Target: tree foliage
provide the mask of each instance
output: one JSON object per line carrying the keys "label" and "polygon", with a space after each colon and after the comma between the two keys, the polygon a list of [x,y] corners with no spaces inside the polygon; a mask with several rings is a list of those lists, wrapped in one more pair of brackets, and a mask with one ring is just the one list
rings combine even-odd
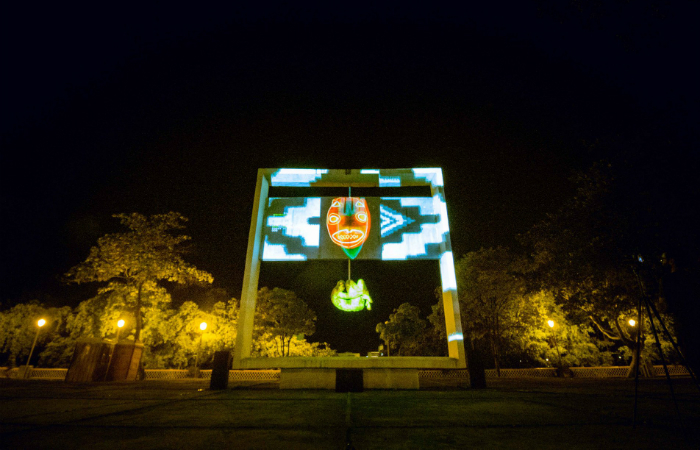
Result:
{"label": "tree foliage", "polygon": [[78,283],[98,282],[103,284],[100,292],[113,292],[123,297],[125,303],[133,307],[135,323],[135,339],[139,341],[143,327],[142,308],[151,305],[150,300],[161,298],[159,282],[166,281],[177,283],[211,283],[214,279],[209,273],[199,270],[184,261],[183,256],[186,250],[183,244],[191,238],[173,232],[183,229],[187,219],[175,212],[147,217],[138,213],[114,215],[130,231],[105,235],[99,239],[96,246],[92,247],[86,260],[70,269],[65,276],[68,281]]}
{"label": "tree foliage", "polygon": [[659,310],[665,310],[665,305],[661,297],[662,255],[665,240],[658,225],[660,218],[654,218],[652,211],[638,204],[639,199],[630,195],[628,189],[621,187],[610,164],[597,164],[587,171],[579,174],[573,179],[577,187],[576,194],[559,210],[534,226],[522,239],[530,250],[535,268],[532,279],[535,289],[547,289],[554,293],[556,300],[571,321],[589,325],[608,340],[631,349],[636,347],[635,339],[637,330],[629,327],[627,323],[630,318],[636,318],[637,306],[644,301],[652,301]]}
{"label": "tree foliage", "polygon": [[426,327],[426,321],[420,317],[420,309],[416,306],[407,303],[403,303],[389,316],[389,320],[383,323],[377,324],[376,330],[379,335],[381,340],[384,341],[390,355],[394,348],[398,356],[411,356],[420,355],[423,351],[424,344],[423,337],[423,333]]}
{"label": "tree foliage", "polygon": [[525,264],[522,258],[516,258],[507,248],[497,247],[468,253],[456,263],[456,273],[459,290],[460,311],[463,318],[463,330],[475,341],[486,340],[496,368],[499,369],[503,350],[508,340],[526,331],[527,327],[532,325],[533,313],[529,309],[530,304],[524,301],[525,283],[518,274],[524,272]]}
{"label": "tree foliage", "polygon": [[257,335],[265,340],[273,340],[278,347],[279,356],[290,356],[292,339],[298,335],[312,335],[315,331],[315,322],[317,318],[315,314],[302,299],[298,298],[294,292],[279,288],[269,289],[264,287],[259,290],[257,298],[255,320],[257,331]]}
{"label": "tree foliage", "polygon": [[[63,350],[55,342],[64,340],[67,333],[67,327],[71,311],[69,307],[55,308],[48,308],[36,301],[18,304],[6,311],[0,311],[0,365],[18,366],[23,364],[40,365],[47,363],[53,363]],[[36,337],[36,347],[31,361],[27,361],[33,342]],[[47,322],[39,329],[37,323],[39,319],[43,319]]]}
{"label": "tree foliage", "polygon": [[[48,322],[41,330],[31,364],[47,367],[68,367],[77,341],[82,338],[98,338],[114,341],[118,335],[120,341],[133,341],[135,337],[135,319],[131,308],[118,289],[104,292],[82,302],[75,308],[47,308],[37,302],[21,304],[0,313],[0,365],[7,364],[11,366],[25,364],[37,329],[36,322],[42,317]],[[165,289],[143,294],[144,296],[157,294],[159,298],[147,298],[143,310],[143,327],[140,334],[144,349],[143,363],[145,368],[181,368],[192,367],[198,357],[200,367],[206,367],[212,362],[215,351],[227,349],[232,350],[235,344],[239,304],[235,298],[216,302],[208,309],[188,300],[173,308],[169,293]],[[315,314],[291,291],[262,288],[262,294],[267,297],[269,304],[265,304],[265,320],[257,323],[255,345],[257,356],[330,356],[336,353],[325,343],[309,343],[303,335],[314,333]],[[124,328],[118,329],[117,322],[121,319],[125,320]],[[208,323],[204,332],[199,328],[202,321]],[[221,299],[221,292],[216,292],[216,297]]]}

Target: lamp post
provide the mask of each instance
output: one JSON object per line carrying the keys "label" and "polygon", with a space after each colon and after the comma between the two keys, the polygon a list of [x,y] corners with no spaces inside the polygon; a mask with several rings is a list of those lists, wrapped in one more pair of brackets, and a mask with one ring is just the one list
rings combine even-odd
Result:
{"label": "lamp post", "polygon": [[207,323],[206,322],[202,322],[199,327],[201,331],[196,354],[195,365],[195,378],[199,378],[200,373],[199,372],[198,362],[201,346],[203,334],[207,327]]}
{"label": "lamp post", "polygon": [[23,378],[28,378],[29,372],[29,363],[31,359],[41,328],[45,325],[46,322],[44,318],[38,320],[37,325],[38,326],[34,341],[33,342],[27,362],[25,367],[25,371],[23,375]]}
{"label": "lamp post", "polygon": [[117,333],[116,340],[116,342],[117,344],[119,340],[119,336],[121,328],[125,325],[125,321],[122,319],[120,319],[117,323],[118,328]]}
{"label": "lamp post", "polygon": [[555,346],[558,354],[559,366],[560,370],[563,370],[563,364],[562,366],[561,356],[556,339],[556,338],[555,334],[553,330],[554,326],[554,321],[550,319],[547,323],[550,328],[552,328],[552,335],[554,343]]}
{"label": "lamp post", "polygon": [[116,349],[116,345],[118,344],[119,340],[119,336],[121,328],[124,326],[125,322],[122,318],[117,323],[118,328],[117,331],[116,339],[111,351],[107,367],[104,377],[104,381],[107,381],[107,378],[113,357],[114,354]]}
{"label": "lamp post", "polygon": [[629,326],[634,330],[630,333],[634,341],[635,345],[633,360],[635,366],[635,370],[639,370],[637,365],[638,363],[639,354],[641,350],[640,346],[641,344],[637,338],[637,334],[639,331],[636,326],[638,322],[634,319],[629,319],[628,322]]}

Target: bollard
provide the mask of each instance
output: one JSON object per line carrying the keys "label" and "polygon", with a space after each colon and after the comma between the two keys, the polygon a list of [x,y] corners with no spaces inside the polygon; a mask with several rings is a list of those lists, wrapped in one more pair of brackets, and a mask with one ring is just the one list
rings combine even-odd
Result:
{"label": "bollard", "polygon": [[214,355],[213,368],[210,381],[210,389],[219,390],[226,389],[228,386],[229,372],[232,360],[230,351],[217,351]]}

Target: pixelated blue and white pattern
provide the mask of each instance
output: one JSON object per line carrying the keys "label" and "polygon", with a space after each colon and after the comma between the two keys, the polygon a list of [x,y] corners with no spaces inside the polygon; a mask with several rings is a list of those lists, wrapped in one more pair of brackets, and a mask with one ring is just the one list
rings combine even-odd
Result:
{"label": "pixelated blue and white pattern", "polygon": [[453,257],[453,253],[450,251],[444,251],[440,258],[440,263],[442,286],[443,292],[449,290],[456,289],[457,287],[456,276]]}
{"label": "pixelated blue and white pattern", "polygon": [[[443,243],[445,238],[444,233],[449,229],[446,220],[446,214],[443,216],[440,212],[442,208],[440,206],[441,201],[432,197],[413,197],[399,198],[402,207],[418,207],[422,216],[439,214],[440,218],[439,222],[435,223],[421,223],[419,232],[411,233],[403,233],[401,242],[393,243],[386,243],[382,245],[382,260],[401,260],[415,258],[429,255],[427,244],[439,244]],[[437,205],[439,211],[434,211]]]}
{"label": "pixelated blue and white pattern", "polygon": [[301,205],[286,205],[288,199],[278,198],[269,198],[268,207],[275,205],[269,212],[281,211],[281,205],[285,205],[281,213],[272,214],[267,217],[265,227],[265,237],[262,260],[300,260],[313,259],[319,247],[320,229],[320,214],[321,198],[308,197],[310,198],[298,198],[294,200]]}
{"label": "pixelated blue and white pattern", "polygon": [[306,187],[321,178],[324,174],[328,173],[328,169],[294,169],[289,168],[285,169],[279,169],[271,175],[271,186]]}
{"label": "pixelated blue and white pattern", "polygon": [[456,340],[460,341],[464,340],[463,334],[461,333],[452,333],[448,338],[448,342],[456,341]]}
{"label": "pixelated blue and white pattern", "polygon": [[[320,218],[320,212],[321,198],[306,198],[304,206],[292,207],[286,207],[283,215],[268,216],[267,225],[273,232],[282,232],[285,236],[301,238],[304,246],[319,246],[320,227],[319,223],[314,224],[310,223],[312,218]],[[272,198],[268,200],[270,205],[276,199]]]}
{"label": "pixelated blue and white pattern", "polygon": [[[361,258],[366,259],[396,260],[417,259],[440,259],[445,251],[449,250],[449,229],[447,221],[447,209],[440,192],[431,197],[395,197],[367,198],[378,226],[370,233],[376,233],[375,237],[368,240],[365,244]],[[324,243],[327,235],[321,210],[322,206],[332,198],[329,197],[290,197],[286,198],[269,198],[264,227],[264,243],[263,260],[290,260],[326,258],[331,260],[336,258],[334,251]]]}
{"label": "pixelated blue and white pattern", "polygon": [[271,244],[266,236],[263,248],[263,254],[262,259],[269,261],[284,261],[288,260],[295,261],[306,260],[308,256],[301,254],[287,253],[287,246],[283,244]]}
{"label": "pixelated blue and white pattern", "polygon": [[443,234],[449,232],[449,225],[447,213],[447,208],[446,203],[441,195],[437,194],[432,197],[433,203],[433,214],[438,214],[440,217],[439,228]]}
{"label": "pixelated blue and white pattern", "polygon": [[401,178],[397,176],[381,176],[380,174],[379,179],[379,186],[382,187],[400,187],[401,185]]}
{"label": "pixelated blue and white pattern", "polygon": [[380,204],[381,234],[382,237],[386,237],[414,222],[414,220],[409,217],[405,216],[399,212],[395,211],[384,204]]}
{"label": "pixelated blue and white pattern", "polygon": [[443,184],[442,170],[439,168],[413,168],[414,177],[419,179],[421,178],[425,179],[430,182],[431,185],[437,187],[441,187],[445,184]]}

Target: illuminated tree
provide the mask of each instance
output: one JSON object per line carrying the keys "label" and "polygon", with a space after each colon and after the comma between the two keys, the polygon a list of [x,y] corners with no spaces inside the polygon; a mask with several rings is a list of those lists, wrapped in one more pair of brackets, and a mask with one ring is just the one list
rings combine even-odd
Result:
{"label": "illuminated tree", "polygon": [[265,340],[267,335],[275,341],[280,356],[290,356],[291,342],[294,337],[300,335],[312,335],[315,331],[315,323],[317,319],[315,314],[304,301],[297,297],[294,292],[279,288],[269,289],[264,287],[259,290],[256,305],[256,335],[258,340]]}
{"label": "illuminated tree", "polygon": [[382,341],[384,341],[390,354],[392,348],[397,349],[397,356],[404,356],[419,355],[423,350],[423,333],[426,327],[426,322],[420,316],[420,309],[416,306],[407,303],[403,303],[391,314],[388,321],[377,324],[376,330],[379,334]]}
{"label": "illuminated tree", "polygon": [[529,323],[523,321],[528,305],[523,301],[525,290],[525,282],[519,274],[525,270],[525,264],[522,258],[515,257],[508,249],[497,247],[469,253],[456,263],[456,273],[459,290],[460,309],[464,332],[469,334],[473,342],[484,341],[488,343],[488,352],[492,355],[495,368],[500,371],[501,356],[506,342],[514,336],[522,333]]}
{"label": "illuminated tree", "polygon": [[[638,302],[645,300],[652,302],[661,310],[666,309],[660,294],[660,282],[663,269],[660,261],[665,238],[659,226],[659,217],[655,217],[650,202],[646,204],[641,191],[630,192],[628,186],[620,186],[609,164],[596,164],[589,170],[576,176],[576,194],[559,210],[534,226],[524,237],[523,242],[529,246],[535,266],[533,280],[536,287],[550,290],[570,321],[581,324],[587,323],[607,339],[634,351],[637,329],[628,326],[628,319],[636,318]],[[640,364],[643,374],[649,374],[650,361],[644,358]],[[642,339],[641,357],[649,354]],[[645,323],[641,324],[643,334],[649,337]],[[634,357],[629,368],[634,368],[636,362]],[[664,321],[671,325],[670,318]]]}
{"label": "illuminated tree", "polygon": [[216,302],[212,307],[211,314],[217,325],[215,330],[213,330],[216,334],[219,348],[232,350],[234,348],[237,334],[237,323],[239,311],[239,303],[234,297],[228,300]]}
{"label": "illuminated tree", "polygon": [[184,228],[183,224],[187,219],[175,212],[147,217],[137,213],[114,215],[130,231],[118,233],[108,234],[99,239],[96,246],[92,247],[86,260],[72,268],[66,275],[66,281],[77,283],[98,282],[103,284],[100,293],[112,292],[123,298],[125,304],[133,308],[133,314],[135,322],[134,339],[140,340],[143,327],[143,308],[162,298],[159,282],[165,281],[177,283],[211,283],[214,279],[209,273],[199,270],[185,262],[182,257],[186,250],[183,244],[190,239],[189,236],[173,233]]}
{"label": "illuminated tree", "polygon": [[431,313],[427,318],[429,326],[424,334],[424,345],[423,354],[429,356],[447,356],[447,339],[446,326],[442,296],[442,289],[437,287],[435,292],[437,303],[433,305]]}
{"label": "illuminated tree", "polygon": [[[69,307],[57,308],[48,308],[35,301],[18,304],[8,310],[0,312],[0,365],[8,364],[12,367],[25,364],[37,331],[37,321],[41,318],[47,321],[38,337],[35,351],[30,364],[37,364],[41,365],[52,364],[57,356],[56,351],[60,349],[54,341],[59,341],[67,334],[66,324],[71,312]],[[48,347],[49,351],[45,357],[41,355]]]}
{"label": "illuminated tree", "polygon": [[[218,328],[218,324],[212,315],[200,310],[197,303],[186,301],[178,309],[166,308],[148,308],[145,312],[146,325],[143,331],[143,341],[145,349],[144,361],[146,366],[160,368],[164,367],[183,368],[193,366],[198,350],[200,351],[200,363],[206,362],[215,350],[214,341],[214,331]],[[203,322],[207,322],[207,330],[201,330],[199,326]],[[202,346],[199,346],[201,336]]]}
{"label": "illuminated tree", "polygon": [[[610,349],[613,343],[609,340],[597,338],[589,323],[578,324],[568,320],[562,310],[561,306],[556,304],[552,292],[540,291],[521,297],[518,316],[522,322],[522,327],[507,340],[508,348],[504,348],[505,352],[521,359],[525,358],[526,362],[542,365],[558,365],[560,356],[562,367],[608,365],[612,363],[612,357]],[[554,326],[550,327],[548,323],[551,319]]]}

